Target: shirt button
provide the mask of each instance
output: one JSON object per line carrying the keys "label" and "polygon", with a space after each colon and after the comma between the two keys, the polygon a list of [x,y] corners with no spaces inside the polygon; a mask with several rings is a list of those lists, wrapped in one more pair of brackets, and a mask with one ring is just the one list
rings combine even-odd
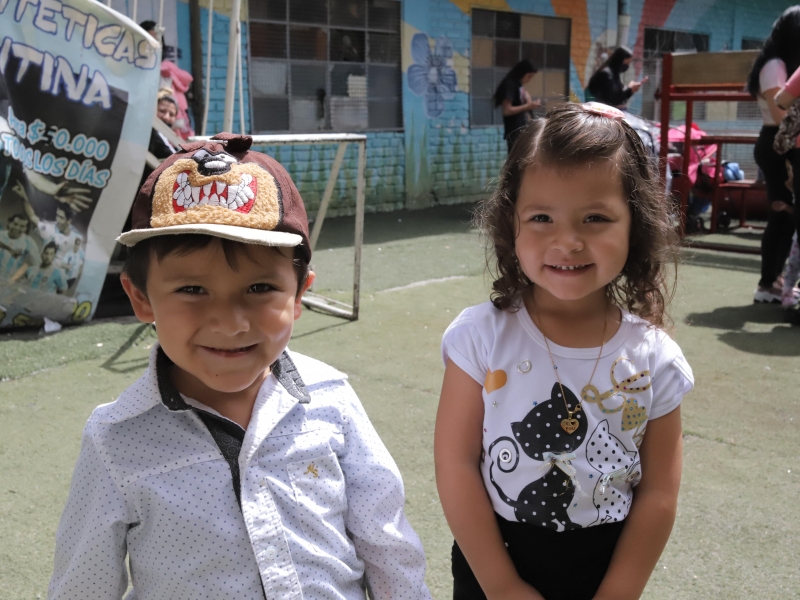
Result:
{"label": "shirt button", "polygon": [[276,558],[277,554],[277,549],[273,546],[269,546],[266,550],[266,558],[269,560],[273,560]]}

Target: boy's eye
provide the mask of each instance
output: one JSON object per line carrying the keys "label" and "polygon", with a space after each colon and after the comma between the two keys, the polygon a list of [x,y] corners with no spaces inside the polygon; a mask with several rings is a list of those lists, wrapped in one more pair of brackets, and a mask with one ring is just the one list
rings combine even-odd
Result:
{"label": "boy's eye", "polygon": [[200,286],[185,286],[176,290],[180,293],[191,294],[201,294],[205,290]]}
{"label": "boy's eye", "polygon": [[549,215],[543,214],[538,214],[533,216],[530,220],[534,222],[542,223],[546,223],[551,221]]}
{"label": "boy's eye", "polygon": [[249,291],[252,293],[265,293],[274,290],[275,288],[269,284],[265,283],[258,283],[250,286]]}

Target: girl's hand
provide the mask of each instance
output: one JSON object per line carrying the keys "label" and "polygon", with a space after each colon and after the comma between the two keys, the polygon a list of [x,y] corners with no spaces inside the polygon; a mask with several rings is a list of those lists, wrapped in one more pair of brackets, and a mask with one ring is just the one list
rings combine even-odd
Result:
{"label": "girl's hand", "polygon": [[793,95],[784,88],[781,88],[776,94],[774,98],[776,106],[780,109],[787,110],[792,103],[796,99]]}
{"label": "girl's hand", "polygon": [[518,578],[503,588],[486,594],[488,600],[544,600],[544,598],[535,588]]}

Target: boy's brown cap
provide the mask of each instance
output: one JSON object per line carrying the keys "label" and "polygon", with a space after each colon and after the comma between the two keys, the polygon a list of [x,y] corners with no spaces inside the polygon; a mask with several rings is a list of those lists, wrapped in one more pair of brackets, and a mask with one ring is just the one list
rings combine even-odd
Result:
{"label": "boy's brown cap", "polygon": [[308,262],[311,254],[308,238],[308,220],[302,199],[286,170],[276,161],[267,155],[249,150],[252,143],[251,136],[221,133],[208,140],[183,144],[180,151],[166,159],[148,178],[139,191],[132,210],[132,230],[119,236],[118,242],[130,246],[154,236],[181,234],[204,234],[246,243],[270,246],[301,247]]}

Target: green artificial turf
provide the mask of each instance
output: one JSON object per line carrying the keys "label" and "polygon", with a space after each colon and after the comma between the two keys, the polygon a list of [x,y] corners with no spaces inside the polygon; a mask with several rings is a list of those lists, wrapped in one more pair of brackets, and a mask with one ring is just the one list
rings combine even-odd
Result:
{"label": "green artificial turf", "polygon": [[[782,323],[780,308],[750,303],[760,267],[758,256],[686,251],[679,292],[673,307],[675,335],[694,370],[697,386],[684,401],[685,467],[677,521],[671,540],[645,592],[644,599],[774,599],[800,596],[800,476],[800,403],[800,329]],[[432,454],[433,425],[443,369],[438,351],[442,332],[461,309],[488,298],[478,235],[468,227],[468,213],[459,206],[420,211],[368,216],[365,234],[363,291],[360,319],[354,323],[306,310],[297,325],[291,347],[345,370],[405,477],[408,517],[422,538],[429,561],[428,583],[436,600],[450,597],[449,555],[451,538],[436,495]],[[92,324],[46,336],[31,332],[0,337],[0,483],[0,599],[44,598],[52,562],[54,532],[67,492],[83,425],[94,406],[110,401],[141,374],[154,338],[148,327],[129,321]],[[320,276],[316,291],[346,298],[352,284],[352,218],[327,222],[313,263]],[[591,558],[591,548],[583,556],[569,557],[577,565]]]}

